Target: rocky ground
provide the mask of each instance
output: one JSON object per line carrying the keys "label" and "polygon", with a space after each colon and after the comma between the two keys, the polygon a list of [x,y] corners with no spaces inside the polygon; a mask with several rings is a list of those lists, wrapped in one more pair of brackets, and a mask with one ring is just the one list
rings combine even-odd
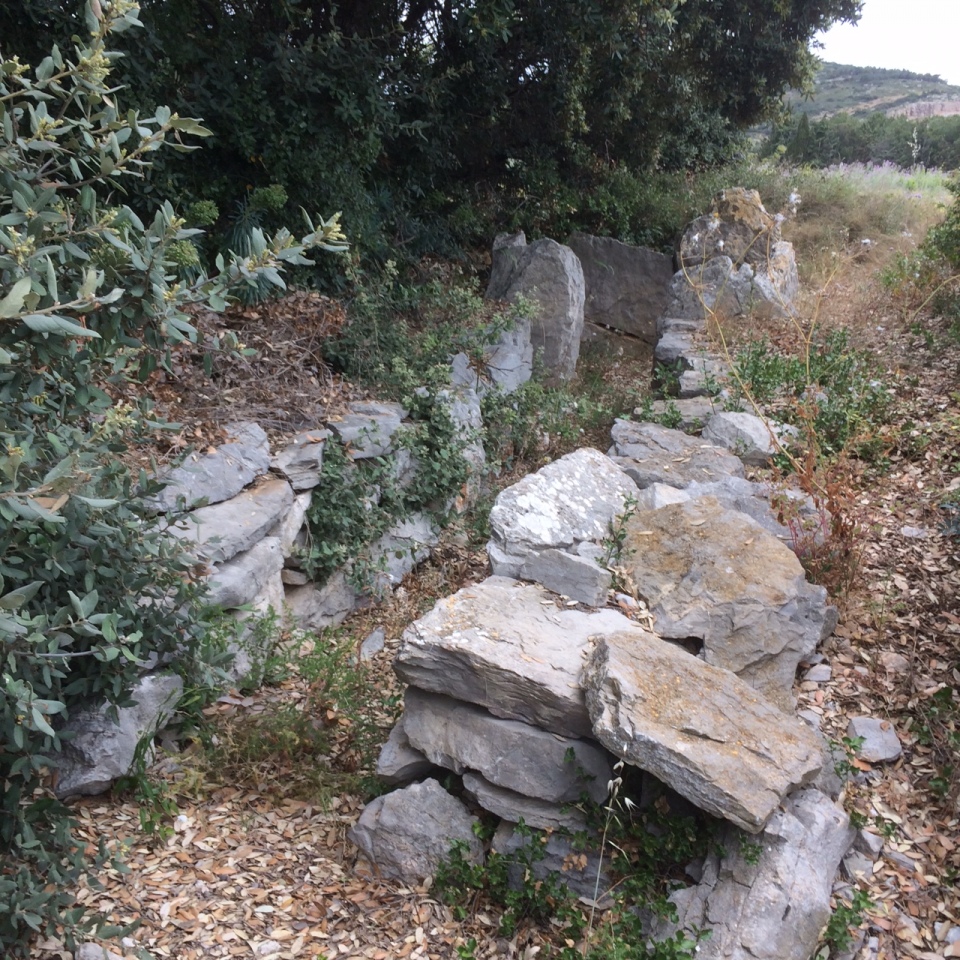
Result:
{"label": "rocky ground", "polygon": [[[837,892],[848,898],[853,887],[866,891],[872,904],[863,914],[856,957],[884,959],[960,957],[960,910],[955,879],[960,868],[957,752],[960,709],[950,690],[960,685],[960,513],[960,446],[960,347],[941,321],[915,327],[898,313],[874,280],[874,263],[855,264],[820,305],[821,322],[846,324],[856,345],[875,350],[896,393],[896,421],[882,438],[883,453],[867,463],[852,460],[836,478],[855,513],[857,570],[840,597],[841,625],[797,677],[800,706],[821,715],[824,732],[842,742],[852,717],[871,716],[888,723],[903,747],[897,760],[882,763],[851,756],[846,808],[883,841],[879,856]],[[458,957],[474,939],[476,957],[531,957],[551,940],[550,928],[524,927],[510,941],[499,936],[497,909],[478,900],[462,920],[429,889],[404,887],[372,877],[345,836],[362,807],[364,753],[333,696],[295,672],[251,695],[229,694],[205,711],[214,737],[156,765],[154,782],[160,798],[170,801],[157,817],[170,833],[143,834],[140,817],[148,798],[117,794],[76,804],[83,835],[124,849],[125,873],[107,872],[102,890],[83,888],[77,896],[122,923],[140,920],[132,942],[157,956],[177,958]],[[464,524],[451,530],[429,565],[405,583],[387,605],[362,612],[346,626],[357,650],[376,627],[384,627],[385,646],[364,663],[378,702],[369,704],[368,725],[387,731],[399,689],[390,667],[401,630],[440,597],[488,574],[482,540]],[[269,721],[280,704],[306,708],[331,736],[326,758],[310,752],[310,740],[279,742]],[[216,422],[199,410],[183,418],[198,439],[215,435]],[[786,346],[797,334],[793,328],[769,322],[765,329]],[[38,957],[69,956],[56,941],[40,943]],[[349,389],[319,373],[314,380],[328,393]]]}

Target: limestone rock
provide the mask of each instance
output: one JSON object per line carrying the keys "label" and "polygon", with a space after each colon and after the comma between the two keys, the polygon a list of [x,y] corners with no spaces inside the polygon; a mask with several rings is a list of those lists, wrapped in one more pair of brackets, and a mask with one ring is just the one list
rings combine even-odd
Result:
{"label": "limestone rock", "polygon": [[613,444],[608,453],[640,489],[659,482],[682,488],[693,482],[710,482],[727,476],[744,477],[743,462],[722,448],[698,438],[690,437],[682,432],[650,423],[639,423],[617,419],[611,432]]}
{"label": "limestone rock", "polygon": [[379,755],[376,768],[376,775],[390,785],[402,785],[425,776],[436,768],[421,752],[411,746],[404,730],[403,716],[400,721],[394,726]]}
{"label": "limestone rock", "polygon": [[724,669],[711,666],[647,632],[633,631],[630,635],[614,634],[599,638],[585,666],[582,679],[595,735],[611,752],[650,773],[702,809],[737,824],[750,833],[758,833],[789,791],[812,780],[820,770],[821,754],[817,738],[803,722],[780,712],[776,706]]}
{"label": "limestone rock", "polygon": [[581,831],[586,830],[586,821],[582,814],[573,805],[554,803],[533,798],[493,784],[477,773],[468,771],[463,774],[463,787],[467,796],[485,810],[512,823],[517,823],[522,819],[525,825],[533,829]]}
{"label": "limestone rock", "polygon": [[781,240],[779,222],[764,208],[758,191],[739,188],[723,190],[715,199],[712,212],[694,220],[687,228],[681,240],[679,254],[681,262],[690,267],[698,265],[720,255],[728,257],[737,265],[748,263],[756,267],[765,265],[770,257],[773,246]]}
{"label": "limestone rock", "polygon": [[396,878],[408,883],[415,883],[434,875],[440,861],[447,857],[454,843],[461,840],[465,845],[464,856],[469,863],[481,863],[483,858],[482,844],[472,831],[478,820],[470,815],[463,804],[446,792],[436,780],[429,779],[374,799],[365,809],[348,835],[378,869],[383,876]]}
{"label": "limestone rock", "polygon": [[500,493],[490,514],[491,540],[488,549],[494,573],[537,581],[554,591],[591,605],[604,603],[611,576],[596,561],[596,552],[581,549],[584,544],[597,543],[609,534],[611,521],[623,512],[626,502],[636,491],[634,484],[611,460],[595,450],[583,448],[549,464]]}
{"label": "limestone rock", "polygon": [[392,452],[394,448],[394,437],[407,413],[399,404],[387,402],[354,402],[347,405],[347,412],[338,418],[329,422],[329,426],[337,435],[343,444],[348,446],[348,450],[353,460],[378,457]]}
{"label": "limestone rock", "polygon": [[303,585],[288,585],[285,590],[285,601],[296,624],[305,629],[319,629],[341,623],[357,606],[358,594],[341,570],[333,574],[321,587],[311,583]]}
{"label": "limestone rock", "polygon": [[752,293],[755,300],[768,304],[776,315],[793,315],[796,311],[795,301],[800,291],[800,284],[794,249],[791,243],[780,240],[771,247],[769,258],[765,265],[756,271],[753,281]]}
{"label": "limestone rock", "polygon": [[562,381],[571,379],[575,372],[584,320],[584,278],[580,263],[573,251],[555,241],[545,238],[528,245],[519,243],[495,248],[493,269],[486,295],[488,299],[514,302],[521,296],[533,306],[534,314],[531,320],[531,340],[535,356],[539,355],[549,377]]}
{"label": "limestone rock", "polygon": [[717,256],[707,262],[686,267],[675,274],[669,289],[670,297],[667,313],[671,318],[695,320],[701,322],[717,313],[723,316],[736,316],[746,312],[750,305],[753,293],[754,272],[750,265],[744,264],[737,269],[728,256]]}
{"label": "limestone rock", "polygon": [[657,342],[657,318],[666,309],[668,302],[668,287],[673,274],[672,258],[648,249],[623,243],[615,239],[575,233],[567,240],[567,244],[579,258],[583,270],[586,292],[584,314],[587,321],[628,333],[650,344]]}
{"label": "limestone rock", "polygon": [[78,710],[69,717],[64,729],[76,735],[67,741],[57,765],[56,796],[61,799],[81,795],[97,795],[109,789],[114,780],[129,773],[138,744],[143,737],[152,736],[173,712],[182,694],[183,682],[176,674],[158,672],[145,675],[138,680],[130,691],[133,706],[117,708],[118,721],[114,722],[108,714],[108,705],[104,703]]}
{"label": "limestone rock", "polygon": [[232,498],[261,475],[266,473],[270,466],[269,442],[265,433],[256,423],[232,424],[226,429],[232,440],[207,453],[196,452],[188,455],[184,462],[160,478],[166,485],[159,494],[147,500],[148,505],[161,513],[176,509],[181,501],[189,509],[202,500],[210,504],[215,504]]}
{"label": "limestone rock", "polygon": [[[670,425],[685,432],[699,431],[707,421],[720,407],[718,400],[710,395],[683,399],[675,398],[653,401],[650,410],[657,422],[669,423],[672,417],[675,421]],[[635,417],[642,422],[644,407],[637,407],[634,412]]]}
{"label": "limestone rock", "polygon": [[293,492],[287,480],[271,478],[243,491],[232,499],[213,505],[196,509],[170,529],[170,533],[182,540],[193,541],[198,555],[212,562],[224,562],[249,549],[260,540],[286,516],[293,504]]}
{"label": "limestone rock", "polygon": [[266,537],[245,552],[234,557],[230,561],[216,566],[208,582],[209,590],[207,600],[211,605],[226,609],[233,609],[254,601],[264,589],[271,577],[279,574],[283,566],[283,557],[280,538]]}
{"label": "limestone rock", "polygon": [[122,956],[100,945],[88,942],[78,946],[74,956],[74,960],[123,960]]}
{"label": "limestone rock", "polygon": [[869,763],[887,762],[897,759],[903,750],[892,722],[870,717],[855,717],[850,719],[847,732],[848,737],[856,739],[863,738],[863,742],[857,750],[858,755]]}
{"label": "limestone rock", "polygon": [[612,771],[606,752],[595,743],[553,734],[524,722],[499,718],[481,708],[410,687],[405,696],[403,730],[411,746],[434,763],[458,774],[473,770],[493,784],[527,797],[558,804],[577,801],[585,792],[596,802],[604,801]]}
{"label": "limestone rock", "polygon": [[695,638],[703,642],[703,659],[733,672],[770,699],[792,712],[793,702],[791,691],[799,661],[816,650],[827,618],[826,590],[807,583],[800,562],[790,549],[743,514],[725,508],[712,496],[696,500],[670,505],[654,511],[639,511],[626,521],[622,564],[653,615],[657,633],[664,638],[683,640]]}
{"label": "limestone rock", "polygon": [[495,576],[439,601],[432,611],[406,628],[394,668],[401,680],[411,685],[484,707],[496,716],[525,721],[566,737],[590,737],[592,729],[578,680],[589,637],[618,630],[638,629],[632,621],[610,608],[589,612],[557,606],[554,597],[543,589]]}
{"label": "limestone rock", "polygon": [[281,552],[285,560],[291,558],[294,554],[298,539],[306,521],[306,515],[312,500],[312,492],[308,490],[295,495],[290,509],[269,532],[268,536],[279,538]]}
{"label": "limestone rock", "polygon": [[778,450],[773,429],[765,420],[751,413],[721,411],[714,414],[707,422],[702,434],[705,439],[735,453],[745,464],[767,465]]}
{"label": "limestone rock", "polygon": [[[789,797],[758,838],[759,860],[755,865],[733,829],[716,845],[725,852],[709,855],[700,884],[670,896],[678,909],[679,927],[689,932],[706,927],[711,935],[699,944],[698,959],[713,960],[809,960],[814,955],[822,931],[829,918],[831,889],[841,859],[848,849],[854,833],[843,810],[818,791],[806,788]],[[654,932],[659,940],[673,935],[677,926],[663,921]]]}
{"label": "limestone rock", "polygon": [[376,572],[374,576],[373,592],[377,595],[384,595],[418,565],[429,556],[431,548],[439,541],[439,530],[435,522],[426,514],[417,512],[398,522],[370,547],[371,566]]}
{"label": "limestone rock", "polygon": [[298,433],[295,437],[274,455],[271,465],[274,470],[287,478],[295,492],[313,489],[319,484],[325,443],[332,433],[326,429],[317,429]]}

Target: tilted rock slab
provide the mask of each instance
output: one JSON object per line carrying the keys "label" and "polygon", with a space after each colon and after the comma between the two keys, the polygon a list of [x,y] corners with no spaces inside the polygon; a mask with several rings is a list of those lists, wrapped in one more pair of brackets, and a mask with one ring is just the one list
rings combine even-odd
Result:
{"label": "tilted rock slab", "polygon": [[376,798],[365,809],[348,835],[383,875],[412,883],[434,875],[440,862],[447,857],[455,841],[465,843],[464,856],[469,863],[481,863],[483,859],[482,845],[472,830],[478,819],[469,814],[463,803],[447,793],[435,779],[427,780]]}
{"label": "tilted rock slab", "polygon": [[170,528],[169,532],[182,540],[195,543],[197,555],[213,562],[224,562],[249,549],[264,537],[289,513],[294,501],[292,488],[286,480],[267,478],[254,487],[247,488],[231,499],[214,505],[198,508]]}
{"label": "tilted rock slab", "polygon": [[479,774],[467,771],[463,775],[464,793],[484,809],[511,823],[517,823],[522,819],[526,826],[534,829],[551,830],[565,829],[576,832],[586,830],[586,819],[574,805],[553,803],[520,794],[491,783]]}
{"label": "tilted rock slab", "polygon": [[[264,590],[270,578],[280,573],[284,562],[280,539],[276,537],[265,537],[249,550],[216,567],[208,582],[209,592],[205,600],[211,605],[225,609],[234,609],[254,601]],[[280,603],[275,609],[280,612]]]}
{"label": "tilted rock slab", "polygon": [[717,411],[707,422],[702,434],[705,439],[734,452],[745,463],[760,465],[766,465],[778,451],[777,437],[772,426],[763,419],[753,414],[741,412]]}
{"label": "tilted rock slab", "polygon": [[823,760],[817,736],[799,719],[787,715],[728,671],[710,665],[645,631],[599,637],[581,675],[595,736],[610,751],[651,774],[703,810],[737,824],[750,833],[758,833],[789,791],[816,778]]}
{"label": "tilted rock slab", "polygon": [[601,550],[588,548],[609,536],[611,522],[623,512],[627,500],[638,492],[634,483],[607,457],[593,449],[583,448],[554,461],[500,493],[490,513],[491,540],[488,549],[494,574],[536,581],[554,591],[593,606],[604,603],[611,579],[610,573],[597,562]]}
{"label": "tilted rock slab", "polygon": [[512,579],[494,576],[438,602],[433,610],[406,629],[394,667],[401,680],[413,686],[482,706],[498,717],[520,720],[560,735],[577,738],[592,736],[592,727],[578,679],[590,636],[640,628],[616,610],[606,609],[589,612],[557,606],[555,597],[540,587],[522,584]]}
{"label": "tilted rock slab", "polygon": [[728,476],[744,477],[744,467],[741,460],[723,448],[676,430],[649,423],[640,423],[617,419],[611,431],[612,446],[607,454],[642,489],[656,482],[682,488],[693,482],[712,482]]}
{"label": "tilted rock slab", "polygon": [[674,893],[670,898],[678,909],[679,925],[660,921],[654,932],[657,939],[672,937],[678,928],[691,932],[707,928],[711,935],[699,943],[698,960],[808,960],[814,955],[822,932],[831,915],[830,900],[834,876],[855,835],[845,811],[818,790],[804,789],[787,798],[758,837],[759,862],[751,864],[736,831],[730,830],[717,846],[725,852],[712,854],[706,859],[700,884]]}
{"label": "tilted rock slab", "polygon": [[330,431],[319,428],[298,433],[281,449],[275,454],[271,462],[272,468],[288,479],[294,491],[299,492],[312,489],[319,485],[325,444],[331,435]]}
{"label": "tilted rock slab", "polygon": [[270,468],[270,450],[267,435],[258,424],[249,421],[230,425],[226,428],[230,441],[207,453],[193,453],[187,456],[182,463],[159,478],[166,485],[160,493],[146,501],[148,506],[162,512],[175,510],[181,502],[189,509],[202,500],[209,504],[215,504],[232,498]]}
{"label": "tilted rock slab", "polygon": [[783,708],[792,711],[794,703],[791,691],[800,659],[813,653],[823,634],[828,615],[825,589],[807,583],[800,561],[788,547],[742,513],[727,508],[710,496],[636,513],[626,521],[621,565],[654,615],[654,630],[665,639],[701,639],[705,661],[733,672]]}
{"label": "tilted rock slab", "polygon": [[479,773],[490,783],[525,796],[557,804],[576,801],[585,792],[598,804],[605,799],[612,769],[607,753],[597,743],[557,735],[521,721],[498,718],[482,708],[409,686],[406,693],[402,728],[411,746],[437,765],[461,775],[467,770]]}
{"label": "tilted rock slab", "polygon": [[566,242],[580,260],[585,279],[586,295],[584,313],[587,321],[628,333],[650,344],[657,342],[657,320],[667,307],[669,299],[668,289],[673,273],[672,257],[641,247],[630,245],[609,237],[598,237],[575,232]]}

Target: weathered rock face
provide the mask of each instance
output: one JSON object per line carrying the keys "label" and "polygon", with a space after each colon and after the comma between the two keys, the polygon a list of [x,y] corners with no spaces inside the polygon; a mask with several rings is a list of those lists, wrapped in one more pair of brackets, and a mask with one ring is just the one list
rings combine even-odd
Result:
{"label": "weathered rock face", "polygon": [[207,600],[212,605],[227,609],[239,607],[251,602],[263,591],[271,577],[278,575],[283,567],[283,557],[280,538],[266,536],[247,551],[218,566],[208,582],[210,590]]}
{"label": "weathered rock face", "polygon": [[560,594],[595,607],[605,602],[611,575],[597,562],[600,554],[599,542],[609,534],[611,522],[623,511],[627,500],[638,492],[631,480],[606,457],[597,451],[584,448],[553,462],[500,493],[490,514],[491,538],[488,549],[494,574],[536,581]]}
{"label": "weathered rock face", "polygon": [[267,435],[258,424],[245,422],[227,426],[226,431],[231,440],[212,451],[202,454],[196,453],[189,455],[183,463],[160,478],[166,485],[159,494],[147,501],[148,505],[160,512],[175,510],[181,503],[189,509],[201,501],[214,504],[230,499],[270,468],[270,451]]}
{"label": "weathered rock face", "polygon": [[654,251],[620,242],[614,239],[575,233],[567,240],[567,244],[579,258],[584,274],[586,294],[584,313],[586,321],[627,333],[650,344],[657,340],[657,320],[667,307],[669,297],[668,288],[673,272],[672,258]]}
{"label": "weathered rock face", "polygon": [[744,313],[750,305],[753,294],[754,269],[747,263],[737,268],[729,256],[717,256],[707,261],[687,264],[675,274],[669,290],[670,296],[667,313],[671,318],[696,320],[701,322],[714,314],[734,316]]}
{"label": "weathered rock face", "polygon": [[293,504],[293,492],[288,481],[279,479],[265,479],[255,487],[246,489],[228,501],[195,510],[170,531],[177,537],[195,542],[198,555],[214,562],[226,561],[249,549],[277,525],[290,510]]}
{"label": "weathered rock face", "polygon": [[465,843],[464,856],[468,862],[479,863],[483,858],[482,845],[472,830],[478,819],[470,816],[465,806],[445,791],[436,780],[428,780],[374,799],[365,809],[357,823],[349,832],[349,837],[378,868],[382,875],[413,883],[433,875],[456,841]]}
{"label": "weathered rock face", "polygon": [[585,792],[596,802],[604,801],[612,771],[606,752],[594,743],[553,734],[523,722],[495,717],[486,710],[436,694],[431,694],[411,687],[406,691],[403,730],[411,746],[437,765],[459,774],[469,770],[478,773],[489,783],[528,797],[559,804],[576,801]]}
{"label": "weathered rock face", "polygon": [[751,268],[749,289],[744,296],[738,298],[740,310],[732,299],[722,301],[719,308],[728,313],[740,313],[753,302],[765,302],[776,314],[789,315],[795,312],[794,302],[800,288],[794,252],[791,244],[780,238],[780,223],[783,218],[770,215],[764,208],[757,191],[740,188],[723,190],[715,200],[712,212],[693,221],[686,230],[680,244],[679,257],[693,290],[700,284],[706,290],[716,286],[715,277],[696,279],[702,267],[705,274],[715,264],[730,259],[732,271]]}
{"label": "weathered rock face", "polygon": [[721,192],[715,199],[712,212],[696,219],[687,228],[681,241],[679,254],[682,262],[688,264],[699,264],[719,255],[727,256],[738,266],[744,262],[759,266],[767,264],[773,245],[781,240],[779,222],[764,208],[758,191],[739,188],[731,188]]}
{"label": "weathered rock face", "polygon": [[117,708],[118,719],[115,723],[108,715],[108,706],[104,704],[76,712],[65,725],[65,729],[75,734],[65,745],[59,762],[55,793],[61,799],[81,795],[97,795],[109,789],[114,780],[130,772],[138,743],[146,736],[152,736],[173,712],[182,694],[183,684],[179,676],[169,673],[152,673],[143,676],[131,689],[130,696],[135,706]]}
{"label": "weathered rock face", "polygon": [[750,413],[718,411],[706,423],[702,435],[707,440],[732,451],[746,464],[767,465],[778,449],[772,427],[760,417]]}
{"label": "weathered rock face", "polygon": [[853,840],[854,832],[844,811],[817,790],[805,789],[787,798],[782,809],[775,812],[758,840],[759,862],[749,864],[747,852],[733,830],[716,845],[725,852],[708,856],[700,884],[671,895],[680,916],[678,926],[661,921],[654,934],[659,938],[671,937],[677,928],[691,932],[708,927],[712,935],[700,942],[698,957],[713,960],[807,960],[814,955],[822,931],[831,914],[830,901],[832,883],[841,859]]}
{"label": "weathered rock face", "polygon": [[548,830],[566,829],[575,832],[586,829],[586,822],[575,806],[568,804],[558,804],[517,793],[491,783],[479,774],[467,771],[463,776],[464,792],[484,809],[512,823],[517,823],[521,819],[530,828]]}
{"label": "weathered rock face", "polygon": [[390,453],[394,448],[394,436],[399,430],[407,412],[399,404],[386,402],[355,402],[348,404],[348,411],[340,417],[331,421],[330,425],[343,444],[347,445],[352,459],[374,458]]}
{"label": "weathered rock face", "polygon": [[558,380],[569,380],[575,373],[583,327],[585,294],[583,272],[578,259],[571,249],[549,239],[541,239],[527,246],[521,233],[494,247],[493,268],[486,295],[490,299],[514,302],[521,296],[533,305],[535,312],[531,320],[531,340],[535,356],[539,354],[548,377]]}
{"label": "weathered rock face", "polygon": [[274,456],[271,463],[273,469],[288,479],[294,491],[298,492],[314,488],[320,483],[324,446],[331,434],[327,429],[316,429],[299,433]]}
{"label": "weathered rock face", "polygon": [[785,709],[793,710],[791,690],[799,660],[813,652],[822,634],[827,613],[825,590],[807,583],[799,560],[786,546],[744,515],[725,508],[713,497],[703,497],[697,500],[670,505],[654,511],[637,512],[626,522],[622,564],[653,613],[656,632],[664,638],[702,640],[705,662],[730,670]]}
{"label": "weathered rock face", "polygon": [[634,623],[615,610],[605,609],[590,613],[557,606],[553,596],[541,588],[494,576],[438,602],[432,611],[405,630],[395,666],[399,678],[410,685],[482,706],[498,717],[521,720],[557,734],[577,738],[593,735],[578,678],[590,636],[614,631],[638,629]]}
{"label": "weathered rock face", "polygon": [[638,423],[617,419],[611,432],[613,443],[608,454],[641,489],[657,482],[683,488],[694,482],[709,483],[729,476],[744,477],[743,462],[723,448],[681,432],[650,423]]}
{"label": "weathered rock face", "polygon": [[820,770],[821,752],[817,738],[802,721],[785,714],[726,670],[711,666],[650,634],[634,631],[630,634],[612,634],[598,640],[584,668],[582,680],[596,737],[612,752],[649,772],[703,810],[737,824],[750,833],[758,833],[789,791],[812,780]]}

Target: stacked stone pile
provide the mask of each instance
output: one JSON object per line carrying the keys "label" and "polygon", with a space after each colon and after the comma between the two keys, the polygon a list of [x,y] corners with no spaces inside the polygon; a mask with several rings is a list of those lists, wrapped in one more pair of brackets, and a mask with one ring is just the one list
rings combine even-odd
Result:
{"label": "stacked stone pile", "polygon": [[[408,686],[404,713],[380,757],[379,772],[394,785],[421,781],[370,803],[352,834],[357,844],[383,873],[412,881],[430,874],[454,840],[471,838],[471,823],[480,808],[502,819],[491,849],[507,853],[523,842],[517,823],[549,829],[554,868],[572,850],[559,829],[583,830],[582,814],[569,804],[583,794],[603,803],[615,763],[622,760],[642,770],[645,780],[728,823],[725,852],[686,866],[700,881],[674,894],[683,926],[708,927],[713,935],[700,945],[703,957],[809,958],[827,918],[833,878],[854,834],[834,799],[839,788],[830,753],[818,731],[795,715],[792,688],[799,661],[811,656],[837,620],[822,588],[808,585],[795,555],[783,541],[763,488],[743,479],[743,463],[721,447],[656,425],[620,422],[609,457],[587,448],[556,461],[500,494],[491,513],[490,556],[495,575],[442,601],[405,631],[394,669]],[[585,870],[564,869],[562,876],[576,892],[593,896],[597,850]],[[433,811],[440,780],[451,773],[461,776],[466,805],[443,793],[443,817]],[[758,865],[745,861],[739,831],[755,835],[764,852]],[[614,607],[610,568],[616,568],[622,593]],[[484,852],[473,844],[468,853],[479,863]]]}

